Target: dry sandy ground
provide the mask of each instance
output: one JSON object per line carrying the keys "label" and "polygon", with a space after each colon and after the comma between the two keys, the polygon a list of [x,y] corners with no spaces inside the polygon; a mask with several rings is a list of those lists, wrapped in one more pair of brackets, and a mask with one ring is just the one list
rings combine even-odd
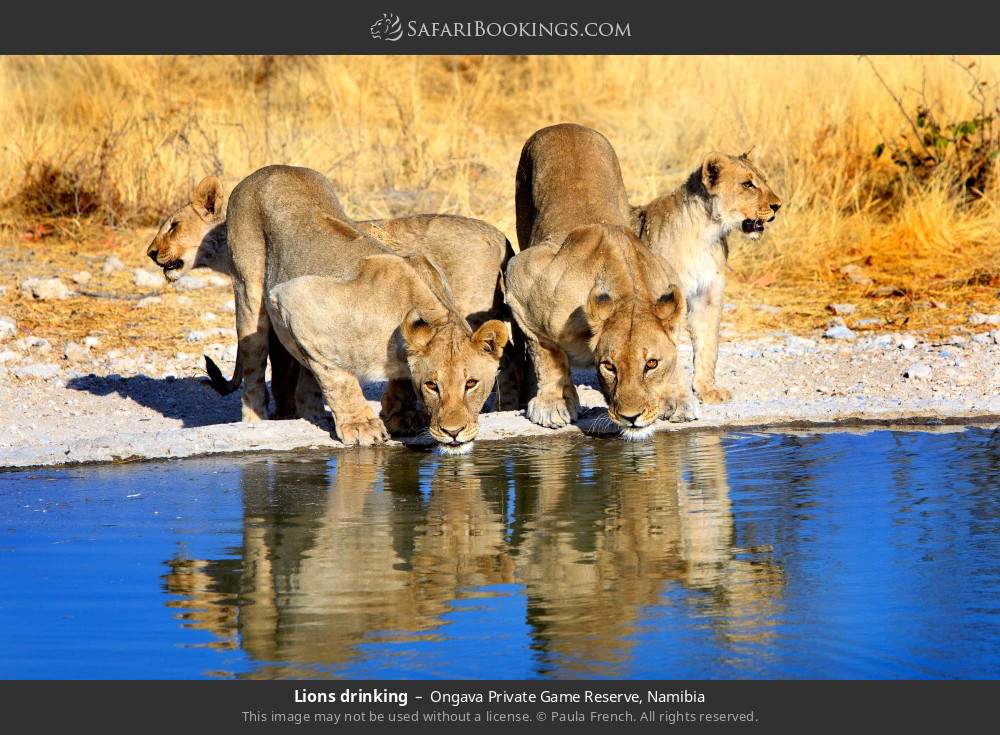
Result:
{"label": "dry sandy ground", "polygon": [[[233,353],[231,332],[221,325],[196,330],[188,352],[158,353],[138,348],[104,351],[99,343],[68,360],[53,345],[31,345],[32,339],[15,335],[0,344],[0,468],[187,456],[210,453],[340,446],[330,435],[330,426],[317,426],[304,421],[270,421],[251,425],[239,423],[239,396],[220,397],[202,382],[201,352],[209,352],[231,369]],[[703,407],[700,420],[685,424],[659,423],[662,430],[686,430],[705,427],[792,426],[838,422],[918,420],[934,422],[962,418],[994,421],[1000,414],[1000,331],[971,332],[935,342],[904,334],[857,334],[849,339],[811,338],[775,333],[763,338],[724,343],[720,357],[719,382],[733,391],[735,400],[725,405]],[[477,451],[485,451],[487,441],[513,436],[554,434],[531,424],[518,412],[484,414]],[[577,374],[582,402],[591,408],[577,425],[561,431],[595,431],[603,414],[601,395],[592,388],[592,374]],[[379,389],[377,385],[367,390],[375,408]]]}

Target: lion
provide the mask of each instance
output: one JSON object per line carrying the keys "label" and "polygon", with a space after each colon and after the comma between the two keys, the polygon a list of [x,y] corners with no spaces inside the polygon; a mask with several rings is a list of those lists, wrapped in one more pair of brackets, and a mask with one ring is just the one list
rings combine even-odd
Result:
{"label": "lion", "polygon": [[[769,186],[763,174],[750,160],[749,153],[734,156],[712,151],[677,191],[657,198],[645,205],[632,208],[633,228],[642,241],[671,264],[679,276],[687,307],[686,324],[693,348],[693,390],[704,404],[730,401],[730,391],[717,385],[715,378],[726,271],[729,249],[726,236],[739,229],[752,240],[759,239],[765,228],[765,222],[772,222],[783,203]],[[615,156],[610,147],[607,154]]]}
{"label": "lion", "polygon": [[[357,228],[344,213],[331,183],[317,171],[289,166],[265,166],[235,186],[224,218],[235,298],[238,347],[234,384],[245,381],[241,405],[244,421],[264,419],[267,401],[264,373],[271,330],[286,351],[312,374],[333,414],[335,435],[343,444],[368,446],[388,440],[386,420],[408,423],[421,415],[417,395],[427,414],[428,432],[443,452],[468,452],[478,431],[478,415],[492,388],[509,333],[502,321],[490,319],[474,331],[455,303],[446,274],[427,253],[397,251]],[[361,381],[386,380],[394,386],[409,385],[403,407],[395,407],[392,415],[375,416],[363,397]]]}
{"label": "lion", "polygon": [[691,398],[685,394],[677,364],[678,329],[685,306],[677,275],[663,258],[644,245],[631,229],[630,210],[617,161],[607,141],[596,132],[574,125],[557,125],[538,131],[524,144],[516,177],[517,229],[520,251],[507,266],[507,299],[534,368],[537,388],[527,407],[526,416],[541,427],[558,428],[578,419],[579,399],[570,374],[570,366],[596,367],[601,392],[608,404],[608,415],[627,440],[647,438],[658,419],[687,420]]}
{"label": "lion", "polygon": [[[356,228],[398,251],[422,250],[428,253],[445,273],[460,311],[474,329],[493,318],[510,323],[510,315],[503,298],[503,271],[514,250],[504,234],[485,222],[458,215],[410,215],[394,219],[354,222]],[[162,269],[168,281],[175,281],[197,267],[206,267],[228,275],[232,270],[227,238],[225,192],[216,176],[207,176],[193,190],[190,202],[167,216],[147,248],[147,255]],[[271,389],[275,404],[272,418],[317,417],[326,414],[315,379],[292,358],[273,334],[269,335],[268,355],[272,369]],[[516,409],[519,405],[524,357],[522,345],[511,343],[504,349],[497,381],[496,411]],[[391,381],[383,395],[383,417],[394,436],[414,430],[414,420],[404,421],[413,394],[408,381]],[[239,388],[239,382],[226,381],[216,366],[205,358],[214,387],[223,395]],[[263,284],[263,270],[251,276]]]}

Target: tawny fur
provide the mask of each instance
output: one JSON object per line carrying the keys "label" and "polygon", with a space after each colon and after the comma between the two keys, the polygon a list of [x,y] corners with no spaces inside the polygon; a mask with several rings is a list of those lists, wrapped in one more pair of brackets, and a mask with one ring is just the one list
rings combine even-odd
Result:
{"label": "tawny fur", "polygon": [[763,175],[750,161],[748,155],[732,156],[720,153],[710,153],[679,189],[632,210],[633,227],[645,244],[668,261],[677,272],[687,305],[686,324],[694,353],[693,388],[703,402],[714,403],[729,400],[731,396],[727,389],[717,386],[715,377],[728,255],[727,237],[733,230],[743,230],[751,239],[757,239],[763,231],[765,222],[773,220],[782,203],[769,186]]}
{"label": "tawny fur", "polygon": [[[227,212],[215,211],[213,229],[224,223],[235,296],[238,344],[237,369],[244,379],[243,412],[245,421],[264,418],[267,400],[263,376],[272,328],[284,348],[314,376],[334,414],[336,436],[347,444],[372,444],[385,440],[388,432],[383,421],[372,413],[362,395],[359,380],[388,379],[392,389],[386,393],[415,412],[417,393],[429,414],[429,433],[442,445],[461,445],[473,440],[478,428],[477,418],[493,384],[508,334],[504,323],[490,319],[473,332],[455,301],[446,275],[435,261],[423,253],[397,251],[358,229],[346,216],[329,181],[315,171],[285,166],[269,166],[244,179],[234,190]],[[409,383],[410,395],[400,388],[400,383]]]}
{"label": "tawny fur", "polygon": [[[371,234],[396,252],[427,251],[445,274],[458,307],[474,330],[492,318],[510,322],[510,316],[503,297],[503,270],[514,251],[502,232],[482,221],[453,215],[414,215],[387,220],[364,221],[355,223],[360,232]],[[172,282],[196,267],[205,267],[230,275],[232,268],[227,238],[225,194],[217,178],[209,176],[195,188],[190,203],[167,216],[146,251]],[[273,418],[314,417],[326,414],[318,388],[311,374],[299,365],[272,334],[267,351],[272,370],[271,387],[275,405]],[[392,381],[382,397],[382,416],[393,435],[407,435],[422,429],[422,414],[412,408],[416,397],[407,381]],[[503,354],[496,387],[496,410],[516,409],[520,398],[524,361],[523,344],[509,343]],[[239,388],[243,373],[239,364],[232,380],[227,381],[216,366],[206,358],[209,374],[216,389],[223,394]],[[250,276],[263,284],[264,272]]]}
{"label": "tawny fur", "polygon": [[676,273],[664,259],[643,245],[631,229],[631,215],[618,163],[607,141],[599,134],[582,126],[563,124],[539,130],[527,141],[522,151],[516,179],[517,230],[521,251],[507,267],[508,305],[523,332],[538,386],[526,409],[529,420],[547,427],[560,427],[578,418],[579,400],[570,375],[571,366],[596,367],[610,417],[630,437],[641,437],[658,418],[688,419],[693,400],[683,389],[676,363],[678,331],[684,304]]}

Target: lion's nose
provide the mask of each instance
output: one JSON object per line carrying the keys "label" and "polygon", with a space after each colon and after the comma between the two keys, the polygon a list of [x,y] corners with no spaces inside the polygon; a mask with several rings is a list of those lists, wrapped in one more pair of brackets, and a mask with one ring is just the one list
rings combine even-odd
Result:
{"label": "lion's nose", "polygon": [[780,209],[782,205],[779,203],[773,203],[771,204],[770,205],[770,209],[775,213]]}
{"label": "lion's nose", "polygon": [[453,429],[443,426],[441,427],[443,431],[454,439],[458,438],[458,435],[467,427],[464,425],[458,428]]}
{"label": "lion's nose", "polygon": [[635,425],[636,421],[641,414],[637,413],[631,415],[627,415],[619,413],[620,419],[624,422],[631,425]]}

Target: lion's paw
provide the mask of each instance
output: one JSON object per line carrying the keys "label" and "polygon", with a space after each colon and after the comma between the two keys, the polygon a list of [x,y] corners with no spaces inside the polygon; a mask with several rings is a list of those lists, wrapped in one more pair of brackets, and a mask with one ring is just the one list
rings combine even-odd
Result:
{"label": "lion's paw", "polygon": [[662,416],[670,422],[676,423],[693,421],[699,419],[699,414],[698,401],[690,395],[678,401],[672,412]]}
{"label": "lion's paw", "polygon": [[381,419],[374,417],[355,421],[335,422],[335,430],[338,440],[348,446],[370,446],[383,443],[388,440],[389,436],[387,429]]}
{"label": "lion's paw", "polygon": [[698,395],[702,402],[708,404],[713,404],[731,401],[732,395],[730,391],[724,388],[714,386],[703,390],[698,390]]}
{"label": "lion's paw", "polygon": [[564,398],[554,399],[544,399],[540,397],[535,397],[529,401],[526,411],[527,419],[536,424],[548,428],[560,428],[578,419],[578,402],[569,401]]}

